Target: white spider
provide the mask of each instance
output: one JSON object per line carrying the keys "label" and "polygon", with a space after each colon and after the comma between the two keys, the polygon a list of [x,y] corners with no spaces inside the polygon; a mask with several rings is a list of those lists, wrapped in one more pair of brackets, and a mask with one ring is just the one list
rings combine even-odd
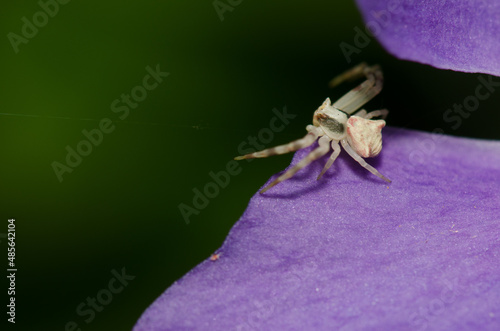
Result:
{"label": "white spider", "polygon": [[319,146],[311,152],[297,164],[259,192],[263,193],[278,183],[290,178],[298,171],[328,152],[331,144],[333,152],[317,179],[319,180],[334,162],[340,152],[339,142],[349,155],[353,158],[362,166],[373,174],[388,182],[392,182],[366,162],[363,158],[376,156],[380,153],[382,146],[381,130],[386,124],[384,120],[370,120],[374,117],[386,117],[388,113],[387,109],[378,110],[368,113],[363,108],[355,115],[351,115],[380,92],[382,88],[383,76],[379,66],[368,66],[365,62],[357,66],[333,79],[330,83],[331,88],[346,80],[352,80],[366,75],[367,80],[343,96],[332,105],[329,97],[315,112],[313,118],[313,124],[306,127],[308,134],[304,137],[289,143],[246,155],[236,157],[235,160],[255,158],[260,158],[287,153],[310,146],[319,137]]}

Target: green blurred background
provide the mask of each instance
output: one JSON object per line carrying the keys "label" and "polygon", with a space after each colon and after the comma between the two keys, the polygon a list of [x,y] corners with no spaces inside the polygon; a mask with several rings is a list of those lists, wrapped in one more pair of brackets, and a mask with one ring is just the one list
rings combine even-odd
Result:
{"label": "green blurred background", "polygon": [[[283,143],[302,136],[313,112],[327,96],[337,98],[350,89],[349,85],[331,91],[327,87],[328,79],[362,61],[381,64],[386,78],[384,91],[366,107],[371,110],[385,107],[390,110],[389,125],[429,131],[439,128],[451,135],[493,139],[500,138],[498,127],[500,92],[481,102],[480,107],[456,129],[442,119],[444,111],[474,92],[478,75],[453,72],[398,60],[385,52],[375,39],[348,63],[338,46],[343,41],[353,45],[355,27],[364,28],[358,10],[352,1],[243,1],[220,19],[211,1],[146,1],[141,2],[95,1],[72,1],[59,7],[59,12],[15,53],[7,37],[9,31],[20,35],[24,16],[30,20],[42,7],[35,1],[10,1],[3,6],[0,23],[4,38],[1,50],[0,181],[0,233],[7,233],[7,218],[16,218],[17,234],[17,316],[15,325],[6,322],[6,314],[2,311],[2,323],[10,329],[29,330],[64,330],[67,323],[73,320],[83,330],[129,330],[148,306],[176,280],[209,256],[222,244],[228,232],[244,211],[249,199],[270,176],[286,167],[292,155],[241,164],[242,171],[188,224],[183,219],[178,207],[182,203],[192,205],[193,191],[211,181],[209,171],[219,172],[236,155],[239,144],[269,125],[275,108],[297,115],[267,146]],[[74,148],[84,137],[81,131],[96,129],[102,118],[111,118],[115,127],[71,173],[66,173],[60,183],[50,165],[55,161],[64,163],[68,145]],[[170,73],[123,121],[111,110],[111,102],[141,83],[148,65]],[[88,324],[76,311],[77,306],[107,287],[114,269],[136,277]],[[5,258],[1,268],[5,274],[7,241],[0,236],[0,250]],[[2,306],[7,303],[6,278],[2,277]]]}

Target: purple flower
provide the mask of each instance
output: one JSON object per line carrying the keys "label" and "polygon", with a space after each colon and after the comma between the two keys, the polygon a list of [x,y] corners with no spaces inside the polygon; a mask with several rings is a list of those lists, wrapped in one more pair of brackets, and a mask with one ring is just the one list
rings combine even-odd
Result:
{"label": "purple flower", "polygon": [[[321,181],[315,181],[328,157],[316,161],[289,179],[272,188],[263,195],[257,194],[252,198],[245,213],[232,229],[216,257],[208,258],[174,284],[149,307],[135,326],[134,331],[180,330],[500,330],[500,196],[498,188],[500,176],[500,143],[451,137],[387,127],[384,131],[384,149],[378,158],[369,161],[394,181],[389,185],[371,174],[343,152]],[[313,147],[295,153],[291,166],[296,165]]]}
{"label": "purple flower", "polygon": [[500,76],[500,2],[496,0],[428,0],[424,1],[410,0],[356,0],[367,26],[387,50],[398,58],[429,64],[438,68],[469,72],[479,72]]}

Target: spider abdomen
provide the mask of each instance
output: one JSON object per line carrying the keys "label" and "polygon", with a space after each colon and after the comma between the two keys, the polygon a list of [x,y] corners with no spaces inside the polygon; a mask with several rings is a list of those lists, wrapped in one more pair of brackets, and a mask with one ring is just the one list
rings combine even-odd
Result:
{"label": "spider abdomen", "polygon": [[351,116],[347,122],[347,139],[350,145],[358,154],[364,158],[377,156],[380,152],[382,148],[382,137],[381,130],[386,124],[384,120],[370,120],[357,116]]}

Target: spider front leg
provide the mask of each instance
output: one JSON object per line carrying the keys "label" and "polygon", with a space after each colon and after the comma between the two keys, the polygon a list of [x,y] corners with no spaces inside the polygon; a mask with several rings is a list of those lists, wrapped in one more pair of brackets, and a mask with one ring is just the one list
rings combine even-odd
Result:
{"label": "spider front leg", "polygon": [[233,158],[236,160],[248,159],[257,158],[263,158],[274,155],[278,155],[287,153],[291,152],[310,146],[319,136],[323,134],[322,130],[318,127],[312,125],[308,125],[306,129],[309,131],[307,135],[300,139],[291,142],[287,144],[281,145],[260,151]]}
{"label": "spider front leg", "polygon": [[364,109],[362,109],[354,115],[361,117],[362,117],[366,119],[370,119],[376,117],[381,117],[385,120],[389,112],[387,109],[376,110],[369,113]]}
{"label": "spider front leg", "polygon": [[331,144],[333,151],[329,159],[325,165],[323,169],[317,178],[318,181],[323,175],[331,166],[334,162],[340,153],[341,151],[338,141],[332,141]]}
{"label": "spider front leg", "polygon": [[342,82],[347,81],[352,81],[362,77],[364,75],[365,71],[368,66],[367,63],[363,62],[356,66],[333,78],[329,83],[329,88],[333,88],[341,84]]}
{"label": "spider front leg", "polygon": [[354,159],[362,166],[373,174],[384,180],[389,183],[392,181],[384,176],[373,167],[370,165],[353,150],[349,144],[346,139],[342,139],[341,142],[342,146],[350,156]]}
{"label": "spider front leg", "polygon": [[326,154],[329,150],[329,142],[331,139],[327,136],[322,136],[319,140],[319,147],[318,147],[312,151],[303,159],[297,164],[275,180],[270,184],[260,191],[261,194],[265,192],[272,187],[281,182],[292,177],[296,172],[310,164],[313,161],[321,157]]}
{"label": "spider front leg", "polygon": [[363,67],[363,74],[366,76],[367,80],[355,88],[350,91],[334,103],[332,106],[348,114],[352,114],[378,94],[381,90],[383,85],[383,75],[379,66]]}

